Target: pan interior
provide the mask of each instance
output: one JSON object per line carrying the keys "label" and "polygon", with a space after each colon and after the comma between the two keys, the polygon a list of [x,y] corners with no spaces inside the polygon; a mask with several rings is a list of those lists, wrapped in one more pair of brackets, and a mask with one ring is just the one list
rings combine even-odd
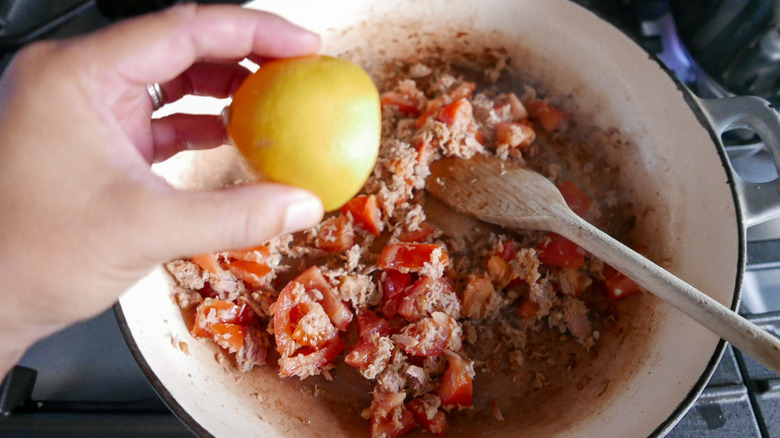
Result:
{"label": "pan interior", "polygon": [[[615,185],[624,216],[635,221],[624,237],[635,248],[725,304],[731,305],[738,269],[738,234],[732,194],[726,183],[726,172],[706,130],[701,126],[668,76],[636,46],[596,17],[567,1],[486,1],[476,10],[469,1],[413,1],[389,4],[353,0],[345,2],[337,15],[321,2],[255,2],[252,6],[270,9],[323,34],[324,52],[352,59],[367,68],[378,81],[387,72],[388,61],[428,52],[449,55],[478,54],[487,48],[504,50],[512,61],[519,83],[531,83],[543,94],[552,96],[574,115],[581,140],[574,149],[560,153],[575,172],[604,172],[588,179]],[[451,422],[450,436],[537,436],[566,435],[633,436],[649,434],[675,411],[706,368],[718,339],[648,294],[621,306],[621,318],[615,331],[602,334],[597,353],[568,370],[540,391],[533,391],[510,376],[494,375],[475,381],[476,409],[458,413]],[[280,378],[270,366],[242,374],[215,359],[215,347],[191,338],[169,294],[173,283],[161,267],[137,284],[120,302],[128,335],[167,402],[186,412],[186,416],[214,436],[366,436],[368,427],[359,412],[370,404],[370,385],[348,366],[335,368],[331,382],[319,376],[302,381]],[[205,189],[245,178],[232,148],[181,154],[155,169],[173,184],[184,189]],[[505,421],[497,421],[485,406],[494,400],[500,405]],[[602,164],[594,169],[582,169],[583,155]],[[717,263],[705,256],[718,253]],[[438,16],[435,23],[424,17]]]}

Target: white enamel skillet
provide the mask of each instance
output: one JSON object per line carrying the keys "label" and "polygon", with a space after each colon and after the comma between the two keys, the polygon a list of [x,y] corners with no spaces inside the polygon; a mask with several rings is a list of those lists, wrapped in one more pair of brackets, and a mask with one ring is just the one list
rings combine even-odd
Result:
{"label": "white enamel skillet", "polygon": [[[602,130],[616,129],[629,142],[598,142],[582,146],[620,169],[616,176],[621,192],[641,214],[630,238],[653,260],[732,310],[738,306],[745,259],[745,226],[776,215],[778,181],[761,185],[743,183],[732,170],[719,138],[725,130],[745,126],[757,132],[774,150],[780,144],[778,116],[761,100],[745,99],[707,101],[694,97],[647,54],[616,29],[587,10],[565,0],[406,0],[396,1],[344,0],[340,2],[259,0],[249,6],[274,12],[324,35],[324,52],[353,59],[377,73],[384,61],[436,46],[448,51],[479,50],[484,47],[506,48],[515,68],[542,91],[557,97],[576,118]],[[478,410],[451,424],[450,436],[637,436],[664,435],[683,416],[707,383],[725,348],[724,342],[682,314],[647,294],[638,299],[624,333],[605,345],[594,362],[572,371],[572,384],[528,401],[513,398],[511,382],[497,381],[476,389],[501,402],[505,422]],[[122,297],[116,311],[131,349],[157,391],[174,412],[198,435],[226,437],[301,437],[368,436],[368,424],[358,414],[368,403],[367,386],[337,377],[332,383],[315,377],[304,382],[280,378],[268,367],[242,375],[215,360],[216,348],[191,338],[169,293],[173,283],[161,267],[143,279]],[[228,147],[212,151],[180,155],[156,168],[159,173],[179,188],[204,188],[218,186],[234,176],[235,153]],[[177,347],[187,343],[186,353]]]}

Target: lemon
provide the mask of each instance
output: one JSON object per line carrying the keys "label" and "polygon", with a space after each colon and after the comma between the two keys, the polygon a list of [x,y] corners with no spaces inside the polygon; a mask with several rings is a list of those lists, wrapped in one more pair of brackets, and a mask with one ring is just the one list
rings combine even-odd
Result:
{"label": "lemon", "polygon": [[378,154],[381,132],[381,110],[378,90],[369,75],[359,66],[346,60],[324,55],[278,59],[267,63],[245,80],[234,95],[229,111],[228,134],[251,168],[270,180],[289,184],[309,190],[320,198],[326,211],[335,210],[357,194],[371,173]]}

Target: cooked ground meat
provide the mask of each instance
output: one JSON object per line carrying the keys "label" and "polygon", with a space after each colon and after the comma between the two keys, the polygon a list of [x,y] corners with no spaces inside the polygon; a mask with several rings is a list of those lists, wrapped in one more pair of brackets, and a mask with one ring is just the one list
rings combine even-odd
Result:
{"label": "cooked ground meat", "polygon": [[[499,56],[480,80],[480,86],[439,63],[414,62],[404,70],[405,77],[391,77],[383,87],[383,139],[374,172],[355,199],[311,229],[301,233],[280,236],[260,247],[177,260],[166,265],[177,283],[175,298],[193,324],[192,334],[216,341],[243,371],[266,364],[269,347],[278,350],[280,375],[304,378],[322,373],[343,361],[375,383],[374,400],[363,415],[371,419],[372,431],[404,431],[416,424],[436,434],[444,429],[445,412],[471,407],[472,380],[482,372],[527,373],[531,387],[541,390],[548,384],[541,363],[549,365],[553,358],[539,341],[544,333],[560,333],[575,341],[584,352],[595,347],[598,322],[589,302],[594,286],[604,284],[605,266],[557,235],[538,232],[515,233],[488,227],[468,229],[466,233],[446,232],[440,218],[427,217],[425,185],[430,163],[443,157],[469,158],[477,154],[495,154],[504,159],[524,161],[558,183],[567,175],[561,164],[549,159],[538,139],[562,136],[570,117],[526,87],[520,95],[493,85],[506,70],[506,59]],[[580,214],[592,220],[601,216],[601,205],[576,191],[590,206]],[[357,340],[347,347],[345,331],[355,326]],[[504,418],[496,402],[489,409],[498,422]]]}

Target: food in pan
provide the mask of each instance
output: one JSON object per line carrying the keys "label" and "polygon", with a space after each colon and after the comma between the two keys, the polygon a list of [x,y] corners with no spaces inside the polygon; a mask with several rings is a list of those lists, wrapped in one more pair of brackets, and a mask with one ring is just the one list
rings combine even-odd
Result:
{"label": "food in pan", "polygon": [[[574,122],[568,114],[527,86],[512,92],[501,79],[507,75],[506,59],[494,52],[488,69],[461,69],[434,57],[393,66],[393,72],[381,83],[382,135],[380,153],[372,174],[359,193],[315,227],[293,235],[282,235],[258,247],[197,256],[168,263],[167,268],[177,281],[175,296],[194,337],[212,340],[238,369],[246,371],[258,366],[277,367],[282,378],[321,376],[329,378],[332,367],[351,366],[374,385],[372,403],[363,410],[373,437],[396,437],[418,427],[437,435],[446,433],[448,420],[474,407],[475,382],[501,372],[530,391],[543,390],[548,382],[597,351],[601,332],[614,327],[618,312],[614,302],[640,292],[637,285],[563,237],[545,232],[515,232],[466,220],[432,202],[423,190],[431,163],[445,156],[468,158],[476,154],[494,154],[506,160],[521,160],[554,180],[574,212],[592,221],[604,220],[615,200],[586,194],[583,175],[577,184],[552,149],[567,146],[567,126]],[[504,417],[498,401],[488,401],[489,415],[499,421]]]}

